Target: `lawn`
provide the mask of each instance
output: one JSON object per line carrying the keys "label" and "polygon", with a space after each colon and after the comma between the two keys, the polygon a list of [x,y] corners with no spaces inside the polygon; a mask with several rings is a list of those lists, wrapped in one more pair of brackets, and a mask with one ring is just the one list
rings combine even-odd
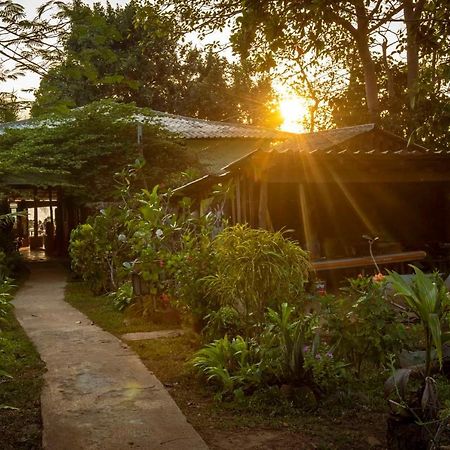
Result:
{"label": "lawn", "polygon": [[[380,387],[382,378],[367,379],[349,387],[348,391],[337,393],[321,405],[294,405],[284,397],[280,390],[269,390],[237,402],[215,402],[213,389],[193,373],[188,363],[197,349],[201,348],[201,338],[188,329],[185,335],[173,338],[132,342],[128,343],[147,366],[164,384],[189,421],[212,449],[228,449],[238,445],[241,449],[347,449],[381,448],[385,446],[386,408]],[[166,328],[174,328],[174,324],[155,324],[130,313],[122,313],[113,309],[107,296],[93,296],[82,282],[69,282],[66,292],[67,301],[84,313],[99,326],[116,335],[139,331],[149,331]]]}
{"label": "lawn", "polygon": [[15,318],[11,310],[1,325],[0,342],[0,370],[7,373],[12,377],[0,376],[0,426],[1,446],[2,450],[35,449],[41,449],[42,431],[40,404],[40,395],[43,383],[44,364],[40,359],[36,350]]}

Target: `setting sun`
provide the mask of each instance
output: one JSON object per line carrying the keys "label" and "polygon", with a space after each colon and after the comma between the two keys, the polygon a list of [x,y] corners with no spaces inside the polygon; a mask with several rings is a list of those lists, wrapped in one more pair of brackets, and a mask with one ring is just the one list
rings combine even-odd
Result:
{"label": "setting sun", "polygon": [[303,124],[303,120],[308,114],[308,106],[306,102],[303,98],[297,96],[291,95],[293,96],[286,97],[280,100],[279,105],[280,112],[283,119],[283,122],[280,128],[284,131],[297,132],[301,132],[305,131]]}

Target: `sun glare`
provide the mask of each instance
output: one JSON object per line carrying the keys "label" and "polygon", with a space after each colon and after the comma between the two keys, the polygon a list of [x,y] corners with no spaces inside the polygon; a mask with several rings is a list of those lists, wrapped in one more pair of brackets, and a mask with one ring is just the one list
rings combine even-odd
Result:
{"label": "sun glare", "polygon": [[308,106],[306,102],[303,98],[296,96],[290,96],[284,98],[280,100],[279,105],[280,112],[283,119],[283,122],[280,128],[284,131],[295,132],[301,132],[305,131],[303,124],[303,120],[308,114]]}

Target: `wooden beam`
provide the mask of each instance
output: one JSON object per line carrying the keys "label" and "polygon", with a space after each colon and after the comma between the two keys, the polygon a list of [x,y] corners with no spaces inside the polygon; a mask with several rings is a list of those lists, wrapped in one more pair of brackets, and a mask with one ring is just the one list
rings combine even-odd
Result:
{"label": "wooden beam", "polygon": [[[366,256],[362,257],[348,258],[325,260],[320,260],[312,261],[311,264],[316,271],[343,269],[361,267],[374,266],[374,262],[370,256]],[[425,258],[427,254],[423,251],[408,251],[410,252],[405,252],[382,255],[378,255],[374,257],[377,264],[389,264],[405,262],[411,262],[421,260]]]}

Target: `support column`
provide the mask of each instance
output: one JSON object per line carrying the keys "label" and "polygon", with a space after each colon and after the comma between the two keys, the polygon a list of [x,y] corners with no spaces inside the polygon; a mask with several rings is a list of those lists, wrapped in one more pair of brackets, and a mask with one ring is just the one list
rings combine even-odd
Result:
{"label": "support column", "polygon": [[309,212],[310,211],[305,186],[304,184],[300,183],[298,188],[299,190],[299,201],[301,222],[303,226],[303,230],[305,239],[305,246],[307,251],[309,251],[312,259],[319,257],[316,243],[314,235],[314,231],[312,227],[311,218]]}
{"label": "support column", "polygon": [[241,199],[241,184],[240,175],[237,176],[236,183],[236,222],[238,223],[242,223]]}
{"label": "support column", "polygon": [[258,216],[258,223],[259,227],[265,229],[269,230],[273,230],[273,226],[272,224],[268,207],[268,185],[267,181],[261,180],[260,189],[259,203]]}

